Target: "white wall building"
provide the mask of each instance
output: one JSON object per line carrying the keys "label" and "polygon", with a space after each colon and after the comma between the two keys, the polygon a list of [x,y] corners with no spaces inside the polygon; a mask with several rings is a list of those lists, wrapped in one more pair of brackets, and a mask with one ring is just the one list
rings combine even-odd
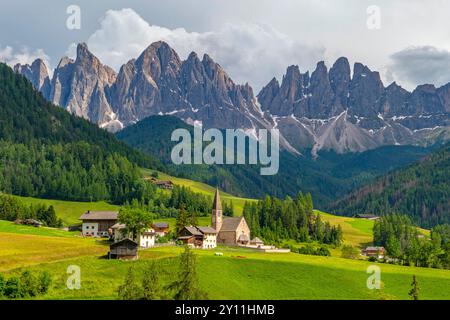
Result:
{"label": "white wall building", "polygon": [[[154,247],[156,239],[156,234],[152,228],[150,228],[146,230],[139,236],[138,243],[141,248],[149,248]],[[123,234],[122,230],[126,227],[124,226],[126,225],[117,223],[113,226],[112,226],[114,242],[118,242],[126,238],[127,238],[127,236]]]}

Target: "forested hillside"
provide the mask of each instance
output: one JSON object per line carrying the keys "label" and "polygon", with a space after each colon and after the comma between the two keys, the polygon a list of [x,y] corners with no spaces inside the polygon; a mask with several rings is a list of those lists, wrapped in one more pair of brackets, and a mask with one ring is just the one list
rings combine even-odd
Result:
{"label": "forested hillside", "polygon": [[330,208],[332,212],[345,215],[353,215],[359,213],[370,213],[381,215],[395,212],[408,215],[415,222],[424,227],[430,227],[442,223],[450,223],[450,143],[418,162],[404,169],[400,169],[365,186],[356,190],[346,197],[335,203]]}
{"label": "forested hillside", "polygon": [[162,168],[158,160],[134,150],[118,140],[112,135],[83,119],[72,115],[58,107],[49,104],[32,86],[24,77],[16,74],[6,64],[0,64],[0,192],[11,193],[17,195],[88,201],[95,200],[108,200],[119,203],[134,198],[140,198],[148,187],[142,181],[139,167]]}
{"label": "forested hillside", "polygon": [[352,189],[392,170],[407,165],[429,153],[431,149],[408,146],[388,146],[360,153],[337,154],[333,152],[320,152],[317,159],[312,158],[309,151],[305,151],[303,156],[295,156],[287,152],[281,152],[280,157],[280,169],[278,174],[273,176],[261,176],[257,165],[172,165],[170,159],[171,148],[177,143],[170,140],[172,131],[178,128],[184,128],[193,131],[193,127],[188,125],[180,119],[170,116],[151,116],[117,133],[118,138],[138,149],[162,160],[171,174],[203,182],[213,186],[218,186],[225,191],[240,196],[258,198],[263,198],[266,194],[284,198],[287,194],[293,197],[300,191],[307,193],[311,193],[317,208],[322,208],[331,201],[344,195]]}

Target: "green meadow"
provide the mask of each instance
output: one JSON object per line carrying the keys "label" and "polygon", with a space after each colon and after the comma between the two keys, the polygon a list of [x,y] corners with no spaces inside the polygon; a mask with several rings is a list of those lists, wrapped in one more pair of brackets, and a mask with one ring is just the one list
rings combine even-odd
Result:
{"label": "green meadow", "polygon": [[[450,299],[450,271],[398,266],[386,264],[377,264],[381,270],[382,289],[378,290],[367,290],[366,282],[368,277],[367,268],[371,263],[359,260],[352,260],[330,257],[307,256],[294,253],[283,254],[254,252],[250,250],[220,247],[213,250],[195,250],[198,261],[198,272],[200,287],[207,292],[209,299],[351,299],[359,300],[376,299],[407,299],[413,274],[417,276],[421,288],[420,299]],[[54,282],[48,294],[41,299],[115,299],[118,286],[122,283],[128,269],[132,266],[139,275],[153,261],[159,261],[166,273],[163,278],[167,284],[172,278],[178,267],[176,258],[183,248],[175,247],[154,248],[140,251],[140,259],[135,261],[104,260],[102,253],[106,253],[107,249],[98,244],[91,244],[101,249],[98,254],[46,263],[18,268],[12,268],[6,273],[16,274],[25,269],[40,271],[47,270],[53,275]],[[68,265],[78,265],[81,270],[81,290],[66,289],[67,269]],[[214,252],[222,252],[224,256],[215,256]]]}
{"label": "green meadow", "polygon": [[[450,270],[444,270],[409,267],[375,263],[380,268],[382,285],[380,290],[368,290],[366,284],[368,276],[367,267],[374,264],[364,260],[353,260],[340,258],[340,248],[331,248],[332,257],[302,255],[295,253],[263,253],[241,248],[219,247],[213,250],[195,250],[198,260],[197,270],[201,287],[211,299],[354,299],[358,300],[377,299],[407,299],[413,275],[418,277],[421,299],[450,299]],[[140,250],[138,261],[107,260],[105,256],[110,248],[105,240],[81,238],[78,232],[69,232],[64,230],[17,225],[11,222],[0,221],[0,272],[7,275],[18,274],[24,270],[49,271],[53,277],[52,287],[42,299],[116,299],[118,286],[122,283],[127,271],[132,266],[139,275],[155,260],[163,266],[163,282],[167,283],[173,280],[178,268],[177,258],[183,249],[173,246]],[[370,220],[336,216],[317,211],[323,219],[333,225],[341,225],[344,235],[344,243],[358,247],[363,247],[371,243],[374,222]],[[68,225],[79,223],[78,217],[87,210],[116,210],[120,208],[104,202],[85,203],[18,197],[27,204],[43,203],[54,206],[57,214]],[[176,184],[189,186],[192,190],[213,196],[215,189],[200,183],[159,174],[159,179],[170,179]],[[67,269],[71,264],[81,267],[81,290],[66,289]],[[237,214],[241,213],[244,202],[253,199],[243,199],[222,193],[223,199],[232,200]],[[199,217],[199,225],[210,225],[210,217]],[[173,218],[154,220],[167,221],[172,229],[177,221]],[[288,243],[295,246],[304,245],[293,242]],[[216,256],[214,252],[221,252],[224,256]],[[426,235],[429,230],[420,230]]]}
{"label": "green meadow", "polygon": [[13,197],[17,198],[25,204],[30,205],[44,204],[48,206],[52,205],[54,208],[57,216],[61,218],[65,226],[81,224],[79,218],[83,213],[89,210],[94,211],[118,211],[120,206],[113,205],[108,203],[104,201],[94,202],[79,202],[58,200],[46,199],[42,199],[29,197],[25,197],[13,196]]}

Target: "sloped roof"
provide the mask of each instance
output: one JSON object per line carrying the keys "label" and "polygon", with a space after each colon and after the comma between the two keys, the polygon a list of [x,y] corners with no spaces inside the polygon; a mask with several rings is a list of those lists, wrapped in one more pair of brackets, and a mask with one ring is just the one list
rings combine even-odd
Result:
{"label": "sloped roof", "polygon": [[117,220],[118,216],[118,212],[116,211],[88,211],[81,215],[79,219],[80,220]]}
{"label": "sloped roof", "polygon": [[167,228],[169,227],[169,223],[167,222],[156,222],[152,224],[154,227],[159,228]]}
{"label": "sloped roof", "polygon": [[217,232],[214,228],[210,227],[197,227],[198,230],[204,234],[217,234]]}
{"label": "sloped roof", "polygon": [[226,217],[228,218],[224,218],[220,232],[221,231],[236,231],[236,230],[240,223],[243,218],[244,217]]}
{"label": "sloped roof", "polygon": [[217,187],[216,190],[213,203],[213,210],[222,210],[222,205],[220,197],[219,190]]}
{"label": "sloped roof", "polygon": [[260,238],[256,237],[252,240],[250,241],[253,243],[263,243],[263,242]]}
{"label": "sloped roof", "polygon": [[113,229],[123,229],[127,226],[126,225],[121,223],[117,223],[115,224],[110,228]]}
{"label": "sloped roof", "polygon": [[193,235],[200,235],[198,236],[204,235],[195,227],[185,227],[186,230]]}
{"label": "sloped roof", "polygon": [[114,243],[110,245],[110,248],[114,248],[125,244],[128,243],[130,243],[133,247],[137,247],[138,245],[139,244],[134,241],[128,238],[126,238],[122,240]]}

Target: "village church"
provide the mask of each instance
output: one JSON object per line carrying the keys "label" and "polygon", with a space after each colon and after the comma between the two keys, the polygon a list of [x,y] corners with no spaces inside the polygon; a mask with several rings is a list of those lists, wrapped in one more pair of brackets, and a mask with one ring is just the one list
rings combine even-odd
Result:
{"label": "village church", "polygon": [[216,189],[213,205],[212,214],[212,228],[216,230],[217,234],[217,244],[234,245],[246,245],[250,244],[250,230],[246,221],[243,216],[237,217],[223,217],[222,205],[218,189]]}

